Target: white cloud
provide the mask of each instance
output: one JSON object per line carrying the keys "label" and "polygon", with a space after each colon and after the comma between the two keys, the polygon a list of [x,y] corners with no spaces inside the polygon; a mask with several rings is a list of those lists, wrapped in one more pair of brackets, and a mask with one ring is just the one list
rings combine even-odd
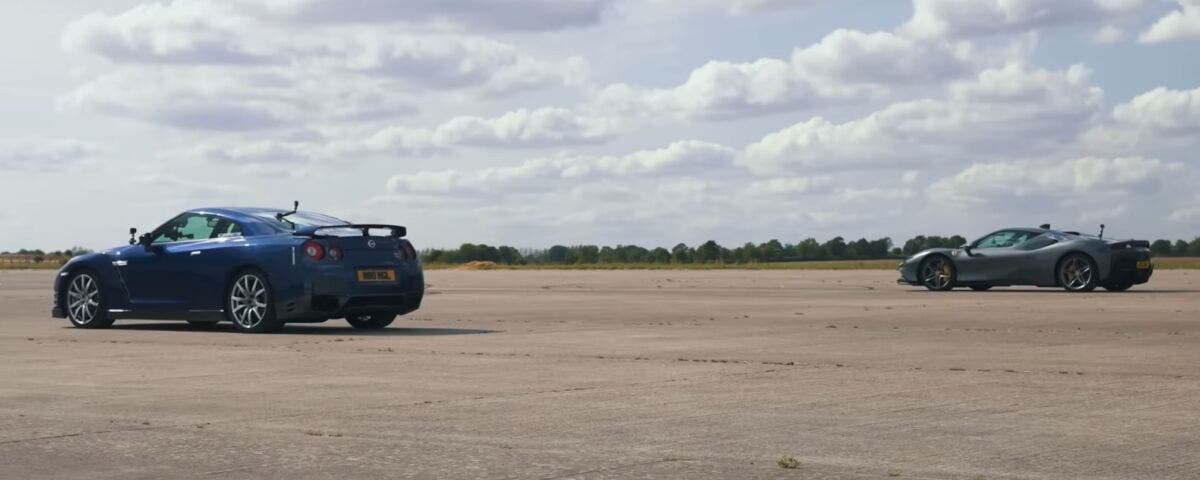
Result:
{"label": "white cloud", "polygon": [[391,0],[360,0],[349,6],[339,0],[275,0],[264,2],[253,0],[236,0],[254,15],[285,21],[313,24],[368,24],[391,23],[419,24],[466,30],[521,31],[541,31],[595,25],[612,4],[614,0],[508,0],[501,2],[490,0],[410,0],[402,2]]}
{"label": "white cloud", "polygon": [[1098,29],[1093,35],[1092,40],[1093,42],[1100,45],[1111,45],[1119,42],[1125,38],[1125,32],[1118,27],[1110,25]]}
{"label": "white cloud", "polygon": [[287,59],[273,57],[278,54],[263,38],[252,41],[247,37],[259,32],[258,25],[233,11],[220,7],[224,4],[199,1],[180,0],[169,3],[153,3],[141,4],[115,15],[93,12],[69,24],[64,31],[61,39],[63,47],[72,51],[93,53],[116,61],[142,63],[194,63],[207,64],[272,63]]}
{"label": "white cloud", "polygon": [[1165,135],[1194,135],[1200,133],[1200,88],[1189,90],[1175,90],[1161,87],[1139,95],[1128,102],[1114,107],[1113,116],[1117,121]]}
{"label": "white cloud", "polygon": [[154,69],[123,68],[93,79],[60,98],[59,104],[65,107],[112,116],[128,118],[185,129],[242,131],[294,126],[321,120],[353,120],[395,117],[413,113],[414,107],[395,85],[389,87],[386,80],[357,77],[329,77],[315,71],[292,69],[245,70],[211,66],[193,67],[162,67]]}
{"label": "white cloud", "polygon": [[975,69],[969,48],[940,41],[916,41],[885,32],[866,33],[852,30],[836,30],[811,46],[796,50],[790,59],[765,58],[745,63],[711,61],[692,71],[686,82],[675,87],[662,89],[646,89],[623,84],[612,85],[600,92],[597,102],[601,108],[631,115],[643,114],[672,115],[687,118],[724,118],[751,115],[848,100],[886,91],[888,87],[939,81],[964,75]]}
{"label": "white cloud", "polygon": [[655,0],[655,2],[678,8],[722,8],[733,14],[738,15],[790,9],[806,8],[827,0]]}
{"label": "white cloud", "polygon": [[0,138],[0,171],[58,171],[77,164],[95,155],[100,150],[92,144],[73,139],[21,138]]}
{"label": "white cloud", "polygon": [[818,117],[767,135],[747,148],[742,162],[759,174],[816,170],[821,171],[870,168],[893,169],[917,167],[950,162],[968,162],[979,158],[998,157],[1058,147],[1084,130],[1101,105],[1103,92],[1089,83],[1090,72],[1079,64],[1064,71],[1035,70],[1019,64],[1011,64],[1002,68],[985,70],[974,81],[951,84],[946,100],[918,100],[897,103],[861,119],[839,124]]}
{"label": "white cloud", "polygon": [[1145,43],[1161,43],[1174,41],[1193,40],[1200,39],[1200,0],[1177,0],[1180,8],[1159,19],[1147,30],[1140,35],[1139,41]]}
{"label": "white cloud", "polygon": [[906,34],[918,37],[946,37],[957,38],[1021,32],[1072,24],[1099,21],[1134,12],[1143,6],[1144,0],[913,0],[914,15],[900,30]]}
{"label": "white cloud", "polygon": [[931,188],[932,196],[943,199],[984,203],[1002,202],[1006,199],[1027,197],[1048,198],[1058,201],[1069,201],[1080,195],[1102,195],[1109,199],[1132,192],[1150,193],[1157,191],[1172,174],[1183,169],[1182,164],[1137,157],[1102,158],[1086,157],[1065,161],[1015,161],[972,165],[955,175],[936,182]]}
{"label": "white cloud", "polygon": [[389,189],[394,193],[439,194],[451,195],[466,194],[513,194],[550,189],[608,178],[627,178],[676,174],[685,175],[698,172],[713,172],[729,168],[735,155],[734,150],[715,144],[697,141],[679,141],[657,150],[645,150],[619,156],[571,156],[532,159],[515,166],[491,167],[473,171],[447,170],[394,175],[388,182]]}
{"label": "white cloud", "polygon": [[368,150],[379,151],[390,151],[414,154],[428,153],[440,149],[459,146],[482,147],[534,147],[576,145],[602,142],[612,138],[618,129],[613,120],[583,116],[563,108],[546,107],[532,110],[518,109],[494,118],[486,118],[471,116],[456,117],[432,129],[404,127],[392,127],[378,131],[363,141],[363,147]]}

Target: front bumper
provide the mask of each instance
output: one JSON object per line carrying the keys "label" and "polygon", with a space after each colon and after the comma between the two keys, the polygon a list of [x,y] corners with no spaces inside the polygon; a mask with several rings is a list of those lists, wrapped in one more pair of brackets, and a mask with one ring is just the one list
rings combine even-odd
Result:
{"label": "front bumper", "polygon": [[67,278],[67,272],[60,270],[55,276],[53,288],[53,304],[51,314],[52,318],[67,318],[67,316],[63,304],[63,297],[62,293],[65,289]]}
{"label": "front bumper", "polygon": [[898,268],[899,277],[896,282],[898,285],[920,285],[921,283],[918,278],[917,271],[917,263],[905,261],[900,264]]}

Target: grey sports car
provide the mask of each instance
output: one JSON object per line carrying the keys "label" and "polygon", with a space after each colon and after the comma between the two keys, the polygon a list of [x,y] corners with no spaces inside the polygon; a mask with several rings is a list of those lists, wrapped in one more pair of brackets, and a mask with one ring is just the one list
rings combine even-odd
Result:
{"label": "grey sports car", "polygon": [[924,286],[933,291],[947,291],[959,286],[981,291],[997,286],[1028,285],[1043,287],[1061,287],[1073,292],[1088,292],[1099,286],[1111,291],[1124,291],[1137,284],[1147,283],[1154,270],[1148,242],[1141,240],[1112,240],[1103,238],[1103,225],[1099,236],[1050,229],[1048,224],[1040,228],[1009,228],[996,231],[958,249],[938,248],[923,251],[904,260],[899,267],[900,277],[897,283]]}

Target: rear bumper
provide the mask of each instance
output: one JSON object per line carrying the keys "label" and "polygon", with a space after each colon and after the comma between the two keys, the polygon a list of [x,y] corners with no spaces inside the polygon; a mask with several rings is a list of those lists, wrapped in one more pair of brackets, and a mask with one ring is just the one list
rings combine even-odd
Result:
{"label": "rear bumper", "polygon": [[311,321],[345,317],[358,314],[379,313],[405,314],[418,309],[423,299],[425,285],[422,271],[418,263],[392,266],[396,273],[396,280],[387,282],[359,282],[355,275],[355,269],[342,267],[316,268],[311,272],[298,295],[276,302],[276,313],[282,321]]}
{"label": "rear bumper", "polygon": [[[1116,284],[1128,283],[1134,285],[1147,283],[1154,271],[1153,263],[1150,252],[1145,249],[1130,249],[1114,250],[1109,274],[1105,279],[1105,283]],[[1148,264],[1148,268],[1138,268],[1139,261]]]}

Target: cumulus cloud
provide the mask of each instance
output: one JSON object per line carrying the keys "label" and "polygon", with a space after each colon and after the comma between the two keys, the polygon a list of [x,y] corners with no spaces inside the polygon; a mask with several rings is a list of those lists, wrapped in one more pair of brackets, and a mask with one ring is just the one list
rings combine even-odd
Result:
{"label": "cumulus cloud", "polygon": [[1161,43],[1174,41],[1193,40],[1200,39],[1200,0],[1176,0],[1179,4],[1179,9],[1175,10],[1158,20],[1147,30],[1140,35],[1139,41],[1145,43]]}
{"label": "cumulus cloud", "polygon": [[266,2],[251,0],[235,0],[254,15],[280,20],[310,24],[369,24],[390,23],[431,24],[445,28],[469,30],[516,31],[544,31],[597,24],[615,0],[506,0],[502,2],[491,0],[410,0],[402,2],[391,0],[358,0],[351,6],[339,0],[277,0]]}
{"label": "cumulus cloud", "polygon": [[1200,133],[1200,88],[1189,90],[1176,90],[1160,87],[1139,95],[1128,102],[1114,107],[1113,116],[1119,122],[1151,130],[1157,133],[1168,135],[1192,135]]}
{"label": "cumulus cloud", "polygon": [[1020,64],[1011,64],[1002,68],[985,70],[974,81],[953,83],[945,100],[922,100],[899,102],[863,118],[839,124],[818,117],[767,135],[761,140],[748,146],[741,161],[757,173],[770,174],[798,169],[823,171],[870,168],[892,169],[918,167],[947,162],[967,162],[977,159],[1055,148],[1084,130],[1101,105],[1104,92],[1089,83],[1090,72],[1079,64],[1061,72],[1033,69]]}
{"label": "cumulus cloud", "polygon": [[271,42],[261,37],[253,41],[247,37],[259,33],[258,25],[214,2],[178,0],[170,3],[153,3],[141,4],[115,15],[93,12],[69,24],[63,32],[61,40],[63,47],[71,51],[92,53],[120,62],[207,64],[271,63],[281,61]]}
{"label": "cumulus cloud", "polygon": [[738,15],[790,9],[806,8],[827,0],[655,0],[656,2],[678,8],[721,8],[732,14]]}
{"label": "cumulus cloud", "polygon": [[98,148],[91,144],[73,139],[19,138],[0,138],[0,171],[57,171],[77,164],[93,156],[98,152]]}
{"label": "cumulus cloud", "polygon": [[697,141],[679,141],[657,150],[645,150],[618,156],[571,156],[532,159],[515,166],[492,167],[471,171],[452,170],[426,171],[393,176],[388,182],[389,189],[394,193],[439,194],[443,195],[472,194],[499,194],[538,191],[609,178],[658,177],[674,174],[688,175],[697,172],[710,172],[729,168],[735,155],[735,150],[716,144]]}
{"label": "cumulus cloud", "polygon": [[418,153],[459,146],[482,147],[532,147],[578,145],[606,141],[616,133],[617,127],[608,119],[582,116],[566,109],[551,107],[532,109],[518,109],[494,118],[467,116],[456,117],[432,129],[404,127],[391,127],[375,133],[362,142],[365,148],[376,151],[395,151],[409,153]]}
{"label": "cumulus cloud", "polygon": [[258,130],[305,123],[314,120],[352,120],[386,118],[411,114],[415,109],[412,103],[384,80],[358,77],[324,77],[317,72],[294,69],[253,70],[231,70],[220,67],[174,67],[153,69],[123,68],[98,77],[76,88],[59,99],[60,106],[83,111],[133,119],[185,129],[232,131]]}
{"label": "cumulus cloud", "polygon": [[692,71],[685,83],[672,88],[650,89],[621,84],[612,85],[600,92],[597,102],[604,109],[632,114],[674,115],[689,118],[728,118],[843,101],[882,91],[891,86],[943,80],[964,75],[974,70],[969,48],[940,41],[929,42],[912,40],[887,32],[866,33],[852,30],[836,30],[811,46],[796,50],[790,59],[765,58],[745,63],[711,61]]}
{"label": "cumulus cloud", "polygon": [[1069,201],[1081,195],[1103,195],[1109,198],[1132,192],[1151,193],[1157,191],[1164,180],[1183,168],[1182,164],[1138,157],[1101,158],[1097,157],[1085,157],[1064,161],[1016,161],[972,165],[955,175],[936,182],[931,189],[932,195],[938,198],[981,203],[998,203],[1008,199],[1028,197],[1058,201]]}
{"label": "cumulus cloud", "polygon": [[899,31],[917,37],[945,37],[960,38],[1022,32],[1064,25],[1100,21],[1135,12],[1145,4],[1144,0],[913,0],[914,15]]}

